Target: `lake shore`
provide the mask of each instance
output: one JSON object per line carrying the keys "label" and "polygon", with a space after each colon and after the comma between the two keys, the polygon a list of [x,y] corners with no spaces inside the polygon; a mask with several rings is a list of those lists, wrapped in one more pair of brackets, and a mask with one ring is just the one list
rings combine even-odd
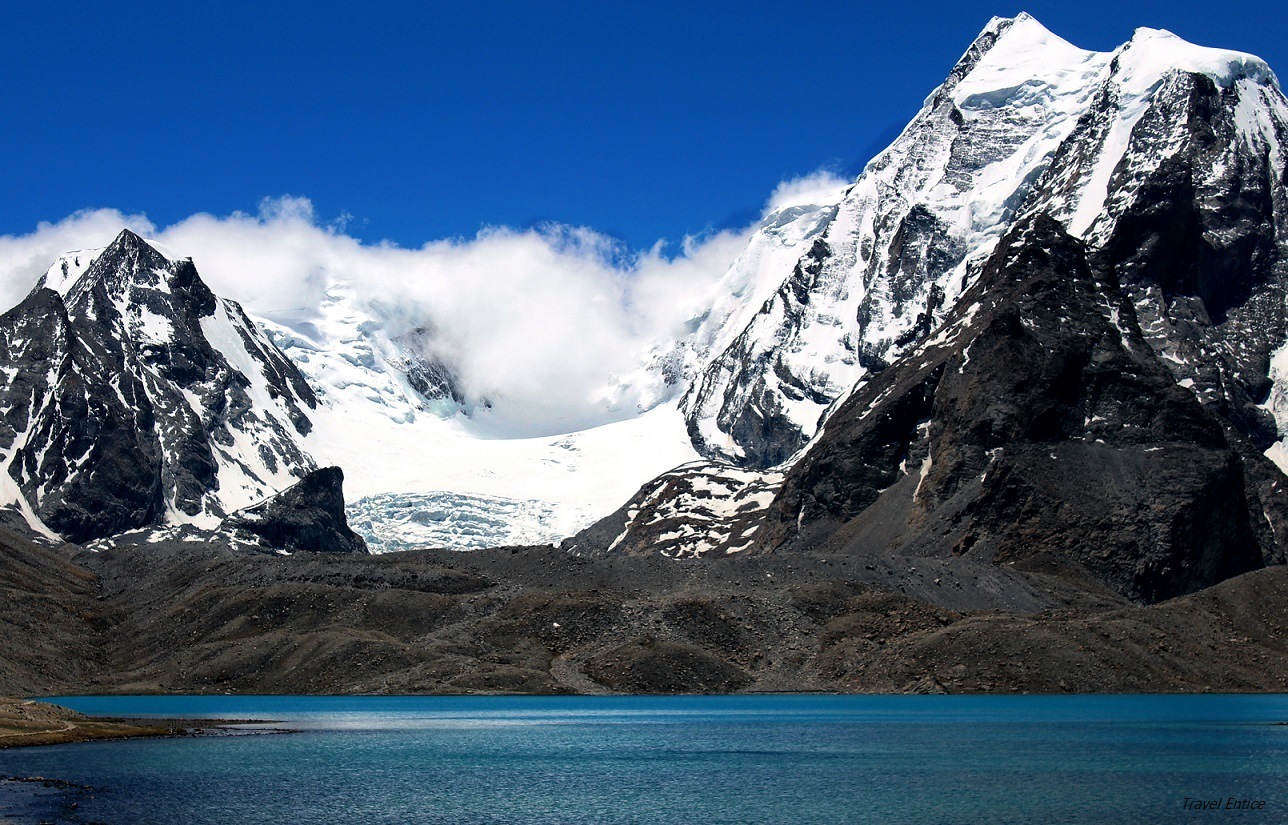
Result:
{"label": "lake shore", "polygon": [[230,720],[203,720],[200,724],[190,719],[140,719],[92,717],[49,703],[10,697],[0,697],[0,749],[91,741],[147,737],[200,735],[208,729],[230,724]]}

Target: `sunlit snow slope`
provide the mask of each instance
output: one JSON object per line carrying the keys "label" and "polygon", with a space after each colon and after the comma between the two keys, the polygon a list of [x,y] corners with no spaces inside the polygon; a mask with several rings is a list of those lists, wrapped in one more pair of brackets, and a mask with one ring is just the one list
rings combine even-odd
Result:
{"label": "sunlit snow slope", "polygon": [[[1255,188],[1268,192],[1264,204],[1275,226],[1283,226],[1282,141],[1288,119],[1277,83],[1263,61],[1242,53],[1193,46],[1166,32],[1141,28],[1130,42],[1111,53],[1084,51],[1055,36],[1028,15],[991,21],[900,136],[836,200],[814,205],[764,228],[726,277],[725,296],[745,296],[748,302],[733,312],[716,310],[705,321],[698,342],[708,342],[710,354],[683,402],[691,434],[703,454],[762,469],[788,460],[812,438],[831,406],[867,376],[886,367],[941,323],[1004,232],[1023,214],[1047,210],[1095,247],[1109,244],[1122,216],[1148,199],[1158,171],[1182,157],[1190,180],[1203,198],[1237,198]],[[1169,296],[1153,295],[1161,330]],[[1230,241],[1215,229],[1208,238],[1217,249]],[[1212,146],[1201,159],[1193,151],[1203,140]],[[1196,124],[1215,116],[1217,129]],[[1148,289],[1136,292],[1142,301],[1152,300]],[[1198,352],[1176,358],[1198,360]]]}

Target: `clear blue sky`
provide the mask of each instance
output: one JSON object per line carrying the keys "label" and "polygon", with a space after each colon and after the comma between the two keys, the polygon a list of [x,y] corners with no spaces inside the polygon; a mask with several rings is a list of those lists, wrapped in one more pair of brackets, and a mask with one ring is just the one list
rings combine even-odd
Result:
{"label": "clear blue sky", "polygon": [[24,233],[83,208],[108,207],[145,214],[162,227],[196,212],[254,212],[261,198],[289,194],[311,198],[323,220],[351,214],[348,232],[369,242],[386,238],[408,247],[446,236],[471,236],[483,225],[526,226],[545,219],[590,226],[642,247],[708,228],[742,224],[753,216],[778,181],[828,166],[849,174],[895,135],[990,17],[1026,11],[1078,46],[1107,50],[1126,40],[1137,25],[1165,28],[1195,42],[1256,52],[1288,77],[1288,14],[1275,2],[1033,2],[1021,6],[979,2],[792,3],[606,2],[331,3],[218,2],[100,3],[20,3],[7,8],[0,36],[0,234]]}

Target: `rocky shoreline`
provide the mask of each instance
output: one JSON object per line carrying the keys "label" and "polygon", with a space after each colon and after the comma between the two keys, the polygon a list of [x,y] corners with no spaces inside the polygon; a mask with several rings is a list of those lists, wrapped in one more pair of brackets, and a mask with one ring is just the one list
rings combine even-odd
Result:
{"label": "rocky shoreline", "polygon": [[[0,749],[146,737],[193,735],[202,731],[189,720],[145,720],[90,717],[53,704],[11,697],[0,697]],[[52,777],[5,775],[0,777],[0,825],[18,825],[51,821],[77,822],[76,813],[82,801],[93,796],[94,788]]]}
{"label": "rocky shoreline", "polygon": [[0,698],[0,748],[5,748],[78,742],[95,740],[184,735],[192,731],[192,723],[181,720],[139,720],[91,717],[51,704],[16,698]]}
{"label": "rocky shoreline", "polygon": [[[106,740],[159,737],[224,735],[230,733],[232,725],[259,724],[264,720],[129,718],[88,716],[52,703],[12,697],[0,697],[0,749]],[[35,777],[0,777],[3,781],[59,781]],[[265,732],[285,732],[279,730]]]}

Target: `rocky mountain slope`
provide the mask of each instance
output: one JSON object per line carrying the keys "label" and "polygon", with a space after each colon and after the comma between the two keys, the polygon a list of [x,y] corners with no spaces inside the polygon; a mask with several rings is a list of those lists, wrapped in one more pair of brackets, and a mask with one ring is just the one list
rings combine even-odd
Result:
{"label": "rocky mountain slope", "polygon": [[[994,566],[1060,570],[1147,604],[1204,588],[1229,577],[1284,560],[1285,501],[1281,473],[1235,425],[1181,384],[1147,340],[1111,259],[1088,257],[1086,246],[1050,217],[1041,214],[1018,223],[937,333],[855,391],[831,416],[804,456],[782,475],[683,467],[642,490],[623,510],[564,544],[577,553],[663,553],[680,556],[827,551],[932,571],[935,585],[950,593]],[[944,604],[934,592],[922,596]]]}
{"label": "rocky mountain slope", "polygon": [[1152,602],[1197,590],[1267,563],[1283,563],[1283,548],[1269,527],[1288,517],[1283,496],[1272,483],[1262,496],[1260,481],[1278,473],[1248,441],[1181,385],[1149,346],[1112,268],[1091,270],[1083,246],[1052,219],[1041,216],[1014,229],[939,333],[855,394],[829,419],[814,447],[789,471],[766,515],[761,547],[784,550],[800,546],[893,547],[908,557],[973,558],[1006,565],[1054,564],[1074,568],[1137,601]]}
{"label": "rocky mountain slope", "polygon": [[956,592],[955,608],[928,601],[919,593],[945,593],[924,572],[838,554],[807,553],[678,561],[657,555],[578,559],[554,548],[507,548],[472,552],[418,551],[369,556],[343,554],[249,555],[198,545],[158,544],[38,562],[53,552],[0,535],[0,645],[0,693],[23,695],[178,692],[329,693],[856,691],[1285,691],[1288,687],[1283,605],[1288,597],[1288,567],[1255,570],[1196,593],[1147,607],[1050,573],[998,569],[992,582]]}

